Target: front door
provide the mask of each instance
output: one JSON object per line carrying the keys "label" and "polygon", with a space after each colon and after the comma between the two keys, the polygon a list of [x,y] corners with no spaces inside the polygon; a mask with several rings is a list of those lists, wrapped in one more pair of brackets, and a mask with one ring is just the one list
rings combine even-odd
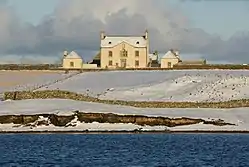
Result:
{"label": "front door", "polygon": [[170,62],[168,62],[168,68],[172,68],[172,63]]}
{"label": "front door", "polygon": [[121,68],[126,68],[126,59],[121,59],[121,63],[119,64],[121,64]]}

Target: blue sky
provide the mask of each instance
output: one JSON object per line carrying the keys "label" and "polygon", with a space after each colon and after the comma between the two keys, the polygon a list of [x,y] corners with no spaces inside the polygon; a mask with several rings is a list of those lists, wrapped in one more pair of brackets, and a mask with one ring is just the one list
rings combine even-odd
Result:
{"label": "blue sky", "polygon": [[59,0],[9,0],[9,4],[15,8],[19,16],[24,20],[28,22],[33,22],[31,23],[37,24],[44,16],[52,13]]}
{"label": "blue sky", "polygon": [[[249,2],[240,0],[219,1],[211,0],[210,1],[204,0],[199,1],[183,0],[178,1],[176,0],[167,0],[167,4],[169,2],[174,5],[181,8],[184,12],[190,19],[192,24],[196,27],[202,28],[203,29],[210,33],[216,33],[226,38],[233,34],[237,31],[242,30],[249,30],[249,24],[248,20],[249,16]],[[37,24],[41,18],[48,14],[52,13],[55,7],[59,0],[9,0],[9,3],[15,7],[18,14],[23,20]],[[162,5],[167,5],[166,3]]]}
{"label": "blue sky", "polygon": [[249,14],[249,0],[248,2],[240,0],[203,0],[199,2],[188,1],[186,2],[177,3],[177,5],[180,5],[186,13],[191,18],[192,22],[196,27],[200,27],[211,33],[217,33],[227,37],[233,34],[237,31],[249,30],[249,24],[248,20]]}

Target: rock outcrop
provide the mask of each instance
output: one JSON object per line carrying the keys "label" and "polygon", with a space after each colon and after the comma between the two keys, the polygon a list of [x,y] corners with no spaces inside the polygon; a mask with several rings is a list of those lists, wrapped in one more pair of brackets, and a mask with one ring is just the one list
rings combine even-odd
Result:
{"label": "rock outcrop", "polygon": [[53,114],[26,115],[8,115],[0,116],[0,124],[10,124],[12,123],[17,125],[32,126],[32,127],[36,126],[45,125],[45,126],[52,125],[59,127],[67,127],[76,117],[79,122],[86,123],[91,123],[95,122],[102,123],[114,123],[112,124],[121,123],[127,124],[130,123],[142,126],[148,125],[149,126],[162,126],[173,127],[187,125],[199,124],[199,123],[216,125],[217,126],[234,125],[236,124],[227,123],[222,120],[215,120],[209,121],[201,119],[185,118],[178,118],[156,117],[151,117],[139,115],[120,115],[109,113],[110,114],[102,113],[89,113],[75,112],[75,114],[65,116]]}

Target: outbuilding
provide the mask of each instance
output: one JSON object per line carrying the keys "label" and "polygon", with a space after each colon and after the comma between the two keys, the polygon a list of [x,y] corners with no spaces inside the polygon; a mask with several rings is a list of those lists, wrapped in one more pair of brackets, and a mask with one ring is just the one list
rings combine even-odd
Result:
{"label": "outbuilding", "polygon": [[177,51],[171,50],[167,52],[161,59],[161,68],[173,68],[174,65],[179,63],[180,62],[181,62],[179,55],[179,52]]}
{"label": "outbuilding", "polygon": [[72,52],[68,54],[68,52],[66,51],[64,52],[63,63],[63,68],[66,69],[82,69],[83,65],[83,60],[76,52],[72,51]]}

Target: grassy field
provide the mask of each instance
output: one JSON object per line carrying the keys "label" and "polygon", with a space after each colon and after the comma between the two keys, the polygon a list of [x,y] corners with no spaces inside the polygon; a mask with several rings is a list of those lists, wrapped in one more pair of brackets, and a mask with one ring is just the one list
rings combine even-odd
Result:
{"label": "grassy field", "polygon": [[50,71],[0,71],[0,92],[3,92],[13,90],[24,90],[31,89],[38,86],[45,84],[51,83],[64,78],[72,74],[64,74],[64,72]]}

